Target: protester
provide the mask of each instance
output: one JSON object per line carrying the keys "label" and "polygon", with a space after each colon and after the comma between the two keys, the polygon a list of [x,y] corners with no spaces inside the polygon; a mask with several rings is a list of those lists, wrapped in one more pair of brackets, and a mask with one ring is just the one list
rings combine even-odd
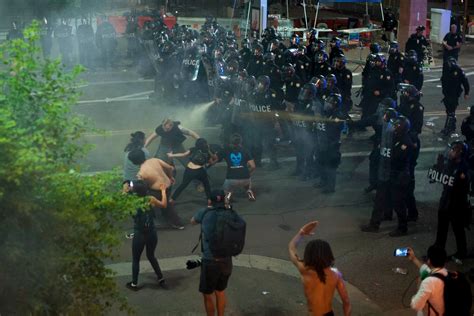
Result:
{"label": "protester", "polygon": [[335,315],[333,311],[332,304],[335,290],[337,289],[343,304],[344,315],[347,316],[351,314],[351,305],[347,291],[341,274],[337,269],[333,268],[334,262],[334,257],[330,245],[326,241],[318,239],[310,241],[305,248],[303,260],[297,255],[297,247],[304,236],[314,235],[313,232],[319,223],[318,220],[306,223],[291,240],[288,246],[290,259],[300,272],[308,305],[308,314],[316,316],[330,316]]}
{"label": "protester", "polygon": [[[158,279],[158,284],[163,288],[167,287],[160,267],[154,253],[157,245],[157,234],[154,222],[154,213],[151,208],[147,209],[138,209],[134,217],[134,230],[132,244],[132,252],[133,256],[132,267],[132,281],[126,284],[127,288],[134,291],[138,291],[140,288],[138,285],[138,279],[140,260],[141,255],[145,247],[147,258],[151,265]],[[125,184],[124,192],[127,193],[135,194],[140,197],[149,197],[150,206],[162,208],[167,208],[166,184],[160,184],[161,200],[158,200],[155,196],[150,195],[148,186],[145,182],[140,180],[138,181],[130,181]]]}

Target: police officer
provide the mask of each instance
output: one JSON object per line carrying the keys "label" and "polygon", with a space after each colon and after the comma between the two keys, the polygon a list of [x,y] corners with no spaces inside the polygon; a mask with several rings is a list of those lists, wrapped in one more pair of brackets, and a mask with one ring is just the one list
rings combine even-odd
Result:
{"label": "police officer", "polygon": [[72,27],[68,25],[67,21],[64,17],[54,31],[54,35],[57,40],[62,60],[65,65],[70,66],[72,65]]}
{"label": "police officer", "polygon": [[300,77],[296,75],[296,72],[293,66],[289,64],[283,66],[281,71],[285,94],[284,97],[284,102],[288,111],[293,112],[296,105],[298,101],[298,97],[300,93],[300,91],[303,87],[304,83]]}
{"label": "police officer", "polygon": [[392,122],[398,117],[397,106],[395,101],[390,98],[385,98],[379,105],[377,112],[374,116],[374,128],[376,133],[374,138],[372,139],[373,143],[373,147],[369,157],[369,186],[363,190],[365,193],[369,193],[377,188],[379,176],[378,172],[381,155],[381,146],[382,142],[386,147],[389,140],[386,137],[391,135]]}
{"label": "police officer", "polygon": [[446,110],[447,116],[444,128],[441,132],[443,135],[447,136],[456,130],[456,121],[455,112],[459,102],[458,100],[464,88],[464,99],[468,99],[470,90],[470,86],[467,78],[463,70],[458,66],[454,57],[450,57],[444,64],[441,78],[442,88],[442,92],[444,96],[443,100]]}
{"label": "police officer", "polygon": [[462,135],[464,135],[466,139],[466,143],[471,144],[472,140],[474,140],[474,105],[469,108],[470,113],[462,122],[461,129]]}
{"label": "police officer", "polygon": [[423,69],[418,61],[417,54],[415,50],[411,50],[406,53],[405,63],[403,67],[402,78],[402,82],[406,84],[410,84],[415,86],[419,91],[422,89],[424,76],[423,75]]}
{"label": "police officer", "polygon": [[261,165],[262,153],[264,149],[268,154],[270,159],[269,170],[274,170],[279,169],[279,164],[277,160],[277,150],[275,145],[275,141],[278,135],[279,127],[276,114],[282,110],[281,105],[278,101],[276,93],[270,89],[270,77],[263,75],[257,78],[257,86],[255,91],[253,94],[249,103],[249,111],[252,116],[253,125],[253,129],[251,132],[253,135],[253,141],[249,147],[255,160],[257,165]]}
{"label": "police officer", "polygon": [[251,76],[255,76],[256,78],[262,75],[263,61],[263,47],[261,44],[257,43],[254,48],[254,52],[249,62],[247,69],[249,75]]}
{"label": "police officer", "polygon": [[392,41],[389,45],[389,57],[387,63],[387,69],[391,71],[393,76],[394,76],[394,84],[397,85],[402,82],[402,76],[404,64],[404,60],[405,58],[403,54],[399,51],[399,45],[397,41]]}
{"label": "police officer", "polygon": [[325,51],[321,50],[322,51],[318,51],[315,55],[315,61],[313,69],[312,77],[317,77],[315,76],[321,75],[325,77],[329,74],[332,73],[332,68],[328,61],[328,55]]}
{"label": "police officer", "polygon": [[289,116],[291,123],[291,139],[295,149],[296,161],[296,166],[295,171],[291,174],[294,176],[300,176],[301,180],[305,181],[310,179],[313,171],[314,162],[313,161],[313,142],[311,130],[313,118],[314,99],[316,95],[316,87],[312,83],[307,83],[301,90],[298,99],[298,103],[292,112],[290,112]]}
{"label": "police officer", "polygon": [[405,47],[405,52],[407,52],[411,50],[413,50],[417,53],[418,61],[422,65],[425,57],[425,49],[429,46],[429,42],[428,41],[423,34],[425,27],[421,25],[416,28],[416,33],[411,34],[411,35],[407,41]]}
{"label": "police officer", "polygon": [[291,37],[290,40],[290,44],[288,48],[291,49],[297,49],[299,47],[300,43],[300,39],[299,35],[294,33]]}
{"label": "police officer", "polygon": [[352,72],[346,67],[346,59],[344,54],[334,57],[334,74],[337,80],[337,86],[340,91],[342,98],[342,113],[348,113],[352,108],[352,103],[351,94],[353,78]]}
{"label": "police officer", "polygon": [[387,97],[392,97],[395,91],[394,86],[393,75],[386,67],[386,60],[383,54],[380,53],[375,56],[374,68],[370,72],[367,78],[366,84],[363,87],[363,98],[361,102],[363,104],[362,109],[362,115],[361,120],[365,120],[375,113],[376,110],[380,101]]}
{"label": "police officer", "polygon": [[439,202],[437,234],[435,244],[441,247],[445,248],[450,223],[452,226],[456,241],[457,251],[452,257],[459,259],[464,259],[467,255],[467,246],[466,235],[464,229],[465,226],[470,224],[467,219],[469,204],[468,200],[469,188],[469,182],[468,167],[465,159],[467,152],[467,145],[461,141],[456,141],[451,144],[446,163],[442,170],[443,177],[436,177],[443,183],[443,191]]}
{"label": "police officer", "polygon": [[315,186],[322,189],[321,192],[326,194],[335,192],[336,180],[336,172],[341,160],[340,144],[341,145],[340,139],[343,123],[343,118],[340,112],[342,104],[342,99],[340,95],[336,94],[332,94],[325,99],[324,104],[323,115],[316,119],[315,125],[317,144],[316,150],[317,150],[316,158],[318,161],[318,167],[320,167],[320,184]]}
{"label": "police officer", "polygon": [[383,131],[380,149],[380,157],[377,189],[374,206],[369,224],[361,227],[362,232],[378,232],[382,220],[390,220],[393,208],[397,214],[398,222],[398,228],[388,234],[392,237],[402,236],[407,234],[407,225],[406,192],[409,176],[409,159],[411,152],[412,144],[408,133],[410,128],[410,124],[407,118],[399,116]]}
{"label": "police officer", "polygon": [[96,39],[96,44],[101,53],[102,65],[106,69],[113,66],[113,60],[117,43],[116,36],[116,32],[114,26],[108,21],[108,17],[104,16],[102,20],[102,23],[97,26]]}
{"label": "police officer", "polygon": [[21,39],[23,38],[23,34],[16,21],[13,21],[7,34],[7,40],[12,40],[21,38]]}
{"label": "police officer", "polygon": [[418,217],[418,212],[416,204],[416,200],[414,195],[415,185],[415,169],[421,146],[419,135],[420,135],[423,127],[424,108],[422,104],[420,103],[421,95],[417,88],[412,85],[404,85],[402,84],[399,90],[401,91],[399,112],[408,118],[411,124],[411,127],[409,133],[413,146],[413,151],[410,157],[410,181],[408,185],[407,198],[408,221],[417,221]]}
{"label": "police officer", "polygon": [[246,38],[244,38],[241,42],[241,49],[239,50],[239,54],[241,58],[240,69],[247,69],[248,66],[251,59],[252,53],[251,49],[250,48],[250,43],[248,39]]}
{"label": "police officer", "polygon": [[263,66],[262,73],[270,78],[270,88],[276,92],[278,97],[280,101],[283,101],[283,94],[282,85],[283,87],[281,72],[279,68],[275,63],[275,55],[270,52],[264,54],[263,62]]}
{"label": "police officer", "polygon": [[130,58],[135,61],[136,56],[138,52],[138,38],[139,26],[135,15],[133,13],[127,17],[127,23],[125,33],[127,37],[127,57]]}
{"label": "police officer", "polygon": [[82,65],[88,68],[92,68],[93,64],[93,54],[95,50],[94,41],[94,32],[92,27],[90,23],[88,23],[87,19],[83,18],[82,20],[82,24],[77,27],[77,32],[76,32],[78,44],[79,54],[79,60]]}
{"label": "police officer", "polygon": [[306,49],[304,45],[300,44],[300,45],[297,50],[295,58],[296,64],[296,65],[295,69],[298,76],[305,82],[309,81],[311,77],[312,63],[311,59],[306,55]]}
{"label": "police officer", "polygon": [[334,66],[334,58],[337,56],[343,55],[343,52],[341,48],[340,47],[341,43],[341,39],[338,37],[333,37],[330,42],[331,52],[330,50],[329,57],[329,64],[332,66]]}
{"label": "police officer", "polygon": [[51,52],[52,44],[53,29],[48,20],[46,17],[44,17],[41,24],[40,31],[40,35],[41,35],[40,39],[44,58],[49,58]]}

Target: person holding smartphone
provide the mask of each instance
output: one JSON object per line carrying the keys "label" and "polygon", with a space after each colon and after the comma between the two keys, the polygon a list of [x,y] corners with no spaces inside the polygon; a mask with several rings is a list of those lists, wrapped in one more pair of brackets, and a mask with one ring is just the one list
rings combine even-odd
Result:
{"label": "person holding smartphone", "polygon": [[304,236],[314,235],[313,232],[319,223],[318,221],[313,221],[304,225],[292,239],[288,246],[290,259],[300,272],[308,305],[308,314],[315,315],[331,316],[335,315],[332,309],[332,304],[335,290],[337,289],[342,301],[343,305],[344,316],[351,315],[351,306],[348,294],[341,273],[335,268],[333,268],[334,262],[334,257],[329,243],[323,240],[319,239],[312,240],[306,245],[303,260],[297,255],[297,247]]}
{"label": "person holding smartphone", "polygon": [[[133,217],[134,221],[134,231],[132,243],[132,281],[127,283],[126,287],[131,290],[135,291],[139,291],[138,282],[139,266],[141,255],[146,246],[146,255],[157,277],[159,286],[166,289],[166,284],[160,267],[154,253],[156,248],[158,239],[154,221],[154,213],[151,207],[146,209],[137,209],[136,213]],[[166,184],[160,184],[161,200],[150,194],[148,185],[143,181],[139,180],[137,181],[129,181],[124,184],[124,193],[135,194],[140,197],[148,197],[150,206],[161,208],[167,208]]]}

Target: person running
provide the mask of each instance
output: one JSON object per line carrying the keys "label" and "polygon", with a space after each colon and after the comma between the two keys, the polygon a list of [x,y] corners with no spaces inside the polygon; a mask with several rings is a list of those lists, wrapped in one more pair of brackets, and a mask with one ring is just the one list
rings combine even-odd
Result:
{"label": "person running", "polygon": [[208,175],[205,166],[214,164],[217,160],[216,155],[211,153],[208,143],[204,138],[200,138],[195,141],[195,146],[183,153],[168,153],[168,158],[180,158],[189,157],[189,161],[187,165],[184,173],[182,182],[172,195],[169,203],[173,203],[179,196],[185,188],[189,185],[191,181],[196,180],[200,181],[203,184],[205,193],[209,204],[210,202],[210,196],[211,190]]}
{"label": "person running", "polygon": [[346,316],[351,315],[351,306],[349,298],[341,273],[336,269],[332,267],[334,263],[334,257],[329,243],[323,240],[319,239],[312,240],[306,245],[303,260],[297,255],[297,247],[303,236],[314,235],[313,231],[319,223],[318,221],[313,221],[304,225],[292,239],[288,246],[290,259],[300,272],[308,305],[308,314],[315,316],[334,316],[332,305],[335,290],[337,289],[342,301],[344,314]]}

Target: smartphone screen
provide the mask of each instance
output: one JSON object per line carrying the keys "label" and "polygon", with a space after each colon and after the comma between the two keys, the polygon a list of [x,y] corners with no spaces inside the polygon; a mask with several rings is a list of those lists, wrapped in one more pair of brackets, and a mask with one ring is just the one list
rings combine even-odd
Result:
{"label": "smartphone screen", "polygon": [[394,256],[400,257],[404,257],[408,256],[408,248],[396,248],[394,251]]}

